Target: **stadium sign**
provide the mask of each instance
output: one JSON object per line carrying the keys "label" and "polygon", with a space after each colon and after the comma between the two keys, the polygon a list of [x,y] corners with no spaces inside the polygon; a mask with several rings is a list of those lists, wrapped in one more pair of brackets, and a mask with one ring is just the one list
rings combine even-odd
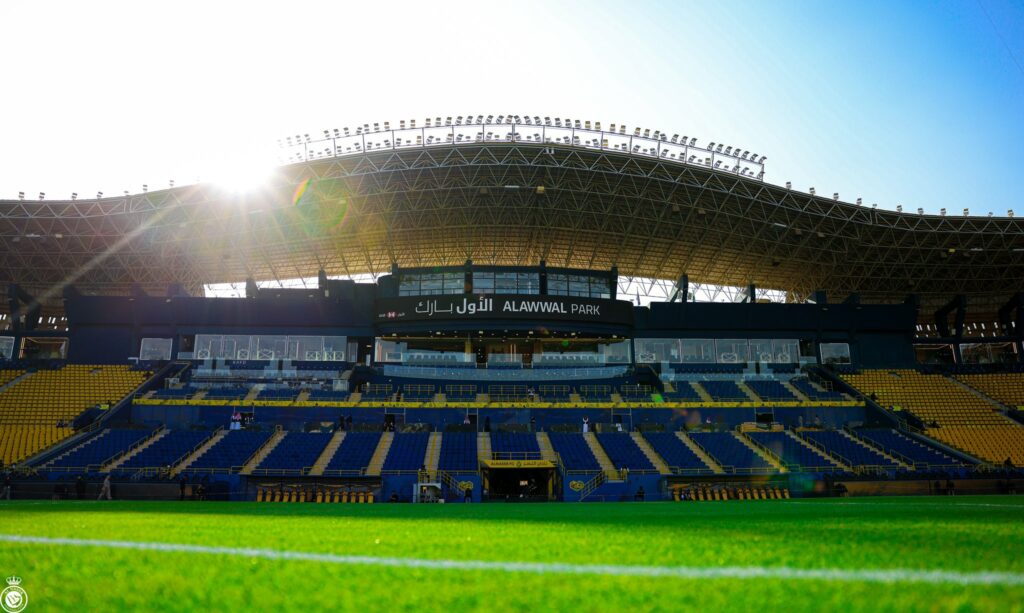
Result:
{"label": "stadium sign", "polygon": [[486,466],[491,469],[543,469],[554,468],[554,464],[550,461],[546,460],[507,460],[487,459],[480,461]]}
{"label": "stadium sign", "polygon": [[451,295],[404,298],[377,299],[377,323],[413,321],[451,321],[485,319],[520,319],[592,322],[631,325],[633,320],[632,304],[623,301],[561,296],[519,296],[515,295],[499,296],[484,295],[474,296]]}

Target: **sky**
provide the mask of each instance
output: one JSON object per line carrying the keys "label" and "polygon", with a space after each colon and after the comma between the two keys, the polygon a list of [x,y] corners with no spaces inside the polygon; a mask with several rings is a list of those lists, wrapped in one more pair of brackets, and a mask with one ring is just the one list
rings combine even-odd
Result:
{"label": "sky", "polygon": [[278,137],[366,123],[439,116],[505,114],[572,117],[697,136],[700,143],[723,142],[767,155],[765,181],[830,195],[893,209],[1005,214],[1008,208],[1024,213],[1021,194],[1024,127],[1024,2],[1018,0],[900,1],[522,2],[289,2],[0,2],[0,92],[0,199],[26,198],[111,195],[197,181],[245,181],[264,175],[274,163]]}

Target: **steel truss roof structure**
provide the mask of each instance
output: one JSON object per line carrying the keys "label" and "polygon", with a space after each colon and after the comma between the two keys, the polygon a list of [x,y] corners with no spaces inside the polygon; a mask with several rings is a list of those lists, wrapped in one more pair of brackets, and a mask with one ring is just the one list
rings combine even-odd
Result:
{"label": "steel truss roof structure", "polygon": [[238,196],[212,185],[187,186],[117,198],[65,201],[0,201],[0,293],[16,282],[50,308],[59,308],[62,286],[73,283],[82,293],[126,294],[134,283],[160,296],[174,283],[199,296],[205,283],[304,277],[388,272],[393,264],[405,267],[458,265],[470,259],[478,264],[535,265],[543,259],[549,266],[607,269],[617,265],[620,276],[672,280],[687,273],[692,283],[779,289],[796,302],[823,288],[833,300],[858,292],[864,302],[896,302],[915,292],[925,305],[944,303],[959,293],[984,312],[992,312],[1011,294],[1024,288],[1024,221],[1013,218],[921,215],[863,207],[767,184],[754,175],[663,153],[662,147],[609,147],[606,139],[522,139],[514,125],[509,133],[470,140],[388,141],[388,145],[315,150],[303,143],[303,160],[280,168],[266,189]]}

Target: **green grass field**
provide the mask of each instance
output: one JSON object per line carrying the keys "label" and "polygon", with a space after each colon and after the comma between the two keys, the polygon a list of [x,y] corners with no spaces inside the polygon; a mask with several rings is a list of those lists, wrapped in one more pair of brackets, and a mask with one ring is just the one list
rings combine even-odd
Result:
{"label": "green grass field", "polygon": [[[717,609],[858,610],[1024,610],[1024,497],[925,497],[692,503],[485,505],[318,505],[314,504],[85,502],[0,502],[0,576],[20,575],[30,600],[27,610],[329,610],[668,610],[696,607]],[[58,538],[198,545],[213,549],[178,551],[128,548],[132,545],[12,541],[11,535]],[[506,565],[442,568],[436,561],[538,562],[542,565],[517,570]],[[282,559],[281,551],[369,558]],[[827,571],[809,578],[797,572],[802,568]],[[254,552],[225,552],[218,548],[260,548]]]}

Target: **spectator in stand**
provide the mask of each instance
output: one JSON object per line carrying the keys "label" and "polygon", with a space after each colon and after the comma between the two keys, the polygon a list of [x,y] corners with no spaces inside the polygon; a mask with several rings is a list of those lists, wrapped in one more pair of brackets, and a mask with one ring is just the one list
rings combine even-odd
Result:
{"label": "spectator in stand", "polygon": [[12,482],[11,471],[9,470],[4,474],[3,483],[3,488],[0,492],[0,498],[3,498],[7,500],[11,500],[11,495],[13,486]]}
{"label": "spectator in stand", "polygon": [[584,416],[582,426],[582,433],[586,433],[590,431],[590,427],[589,418],[588,416]]}

